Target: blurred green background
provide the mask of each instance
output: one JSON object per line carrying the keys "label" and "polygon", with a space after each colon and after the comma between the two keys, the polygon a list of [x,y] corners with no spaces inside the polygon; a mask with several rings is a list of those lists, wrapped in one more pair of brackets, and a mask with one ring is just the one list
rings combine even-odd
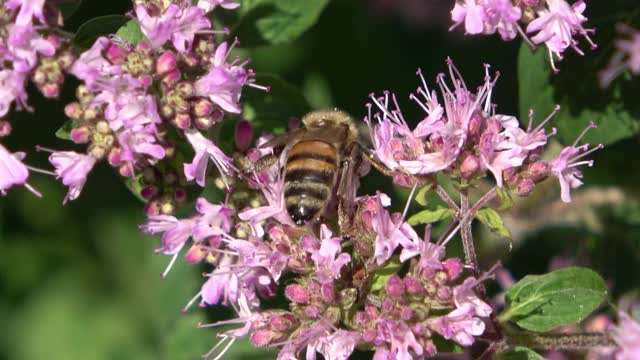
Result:
{"label": "blurred green background", "polygon": [[[196,328],[197,324],[230,315],[229,311],[218,306],[203,310],[195,307],[186,315],[179,311],[199,289],[203,269],[179,262],[166,280],[159,278],[170,258],[153,254],[159,239],[140,234],[135,226],[145,221],[141,206],[108,166],[100,166],[91,174],[81,198],[63,207],[61,203],[66,189],[47,176],[33,174],[30,183],[46,196],[39,200],[24,189],[14,189],[0,201],[0,334],[0,359],[197,359],[216,342],[214,330]],[[430,82],[445,69],[445,57],[452,57],[472,88],[484,78],[482,63],[489,63],[502,74],[493,97],[500,113],[519,115],[520,106],[529,106],[521,91],[528,84],[518,83],[518,57],[521,41],[505,43],[495,37],[464,37],[462,29],[448,32],[450,3],[438,0],[334,0],[327,5],[314,26],[293,43],[244,50],[257,73],[274,73],[299,88],[314,109],[337,106],[362,119],[368,94],[388,89],[397,93],[407,117],[419,120],[417,107],[410,103],[407,95],[419,85],[414,71],[420,66]],[[484,236],[480,245],[483,265],[488,267],[500,258],[516,277],[549,271],[550,266],[571,263],[592,267],[602,274],[610,284],[614,298],[639,286],[640,272],[640,209],[637,203],[640,177],[640,146],[637,135],[631,133],[595,155],[596,167],[584,170],[587,185],[575,194],[573,204],[566,206],[558,203],[559,191],[555,179],[548,182],[533,197],[517,202],[515,209],[505,217],[514,235],[515,247],[510,253],[508,244]],[[8,148],[29,150],[28,164],[47,169],[46,156],[31,151],[34,144],[65,150],[71,145],[52,136],[64,121],[63,102],[71,101],[76,83],[68,81],[61,102],[46,102],[33,92],[29,100],[37,112],[11,114],[15,132],[4,142]],[[596,69],[605,65],[611,49],[609,43],[615,21],[634,20],[633,1],[609,1],[607,6],[618,6],[620,17],[601,6],[589,4],[588,16],[599,31],[596,40],[602,48],[581,58],[572,53],[559,65],[563,73],[557,81],[575,82],[579,79],[593,79]],[[130,2],[86,0],[66,23],[70,32],[92,17],[129,11]],[[246,343],[238,343],[226,357],[233,359],[265,358]],[[587,95],[601,100],[611,94],[590,86],[572,107],[590,104]],[[389,181],[375,176],[362,190],[369,193],[379,189],[389,191]],[[395,191],[397,207],[401,207],[407,192]],[[582,60],[594,67],[590,71],[579,68]],[[540,117],[550,112],[550,108],[536,109]],[[621,81],[635,84],[638,80],[627,77]],[[247,88],[255,98],[263,94]],[[630,113],[637,122],[639,113]]]}

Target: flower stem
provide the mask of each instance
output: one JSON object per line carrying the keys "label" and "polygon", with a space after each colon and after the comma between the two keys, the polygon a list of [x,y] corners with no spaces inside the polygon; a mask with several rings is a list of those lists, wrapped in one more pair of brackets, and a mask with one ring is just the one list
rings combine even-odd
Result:
{"label": "flower stem", "polygon": [[468,194],[466,189],[462,189],[460,192],[461,235],[465,257],[465,264],[470,267],[475,277],[477,277],[478,273],[478,263],[472,236],[471,225],[473,218],[470,212]]}
{"label": "flower stem", "polygon": [[462,213],[461,215],[459,208],[455,202],[448,194],[444,188],[440,185],[437,185],[436,189],[435,190],[436,192],[443,201],[452,209],[456,212],[456,217],[462,218],[461,217]]}
{"label": "flower stem", "polygon": [[526,332],[518,332],[515,334],[511,334],[506,337],[507,343],[512,346],[519,345],[535,349],[556,350],[587,350],[596,347],[612,347],[616,345],[607,333],[586,332],[584,333],[563,333],[545,334]]}

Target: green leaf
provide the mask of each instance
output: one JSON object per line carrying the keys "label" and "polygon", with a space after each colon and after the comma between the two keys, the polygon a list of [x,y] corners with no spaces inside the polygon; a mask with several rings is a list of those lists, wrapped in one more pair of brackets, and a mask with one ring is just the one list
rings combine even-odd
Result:
{"label": "green leaf", "polygon": [[71,140],[71,136],[70,134],[71,130],[79,126],[81,122],[72,120],[68,120],[56,131],[55,136],[61,139],[67,140]]}
{"label": "green leaf", "polygon": [[240,10],[241,17],[235,34],[243,40],[242,46],[253,47],[267,43],[274,44],[283,44],[293,41],[314,25],[329,0],[249,0],[243,1]]}
{"label": "green leaf", "polygon": [[636,100],[636,95],[640,90],[640,86],[637,82],[620,79],[616,80],[611,90],[602,90],[597,82],[596,73],[606,64],[601,64],[592,58],[582,58],[578,61],[561,63],[565,67],[572,67],[571,71],[561,71],[557,74],[552,74],[547,58],[549,54],[543,49],[533,51],[523,42],[519,53],[518,66],[520,105],[520,122],[526,127],[528,123],[528,113],[531,108],[535,111],[536,124],[546,118],[556,104],[561,105],[561,109],[548,126],[558,128],[558,136],[562,143],[571,144],[581,134],[591,121],[599,125],[598,129],[589,131],[582,142],[596,144],[610,144],[640,133],[640,104]]}
{"label": "green leaf", "polygon": [[544,358],[536,352],[526,347],[517,346],[503,353],[498,354],[497,359],[500,360],[544,360]]}
{"label": "green leaf", "polygon": [[510,209],[513,205],[513,200],[509,191],[504,187],[498,187],[496,192],[498,197],[500,201],[500,206],[499,204],[498,210],[503,211]]}
{"label": "green leaf", "polygon": [[256,83],[270,87],[268,94],[261,90],[248,88],[244,90],[243,95],[244,117],[251,122],[256,134],[260,134],[263,131],[269,131],[277,133],[283,133],[287,130],[286,125],[288,120],[292,118],[300,118],[312,109],[299,89],[275,75],[265,74],[261,74],[256,77]]}
{"label": "green leaf", "polygon": [[511,234],[509,230],[505,225],[500,215],[494,210],[490,208],[482,208],[475,214],[475,218],[488,227],[491,232],[495,234],[502,239],[507,239],[511,240]]}
{"label": "green leaf", "polygon": [[543,275],[528,275],[509,289],[506,293],[506,299],[507,309],[499,318],[501,322],[512,321],[524,329],[540,332],[550,331],[560,326],[572,324],[583,320],[603,303],[607,298],[607,288],[602,278],[592,270],[585,268],[572,267],[559,270]]}
{"label": "green leaf", "polygon": [[145,186],[143,176],[142,174],[138,174],[138,175],[134,177],[130,177],[125,180],[125,184],[127,188],[131,191],[136,198],[145,203],[148,201],[142,197],[141,193]]}
{"label": "green leaf", "polygon": [[84,49],[89,49],[99,37],[113,34],[130,20],[127,17],[122,15],[107,15],[94,18],[81,25],[72,40],[75,46]]}
{"label": "green leaf", "polygon": [[437,222],[448,218],[454,215],[455,211],[452,209],[443,207],[439,207],[432,210],[428,209],[423,210],[411,216],[407,221],[411,225],[427,224]]}
{"label": "green leaf", "polygon": [[423,206],[427,206],[428,202],[427,196],[429,192],[432,188],[434,184],[435,183],[427,183],[427,184],[420,188],[415,197],[415,199],[417,203]]}
{"label": "green leaf", "polygon": [[121,27],[117,30],[116,35],[131,44],[135,45],[146,38],[141,31],[139,24],[136,20],[129,20],[125,25]]}
{"label": "green leaf", "polygon": [[75,12],[79,7],[82,2],[82,0],[58,0],[55,5],[57,9],[61,11],[62,15],[65,20],[70,18]]}
{"label": "green leaf", "polygon": [[398,273],[401,268],[403,264],[400,260],[398,256],[393,256],[390,260],[385,266],[373,272],[371,283],[371,291],[377,291],[383,289],[388,281],[390,277]]}

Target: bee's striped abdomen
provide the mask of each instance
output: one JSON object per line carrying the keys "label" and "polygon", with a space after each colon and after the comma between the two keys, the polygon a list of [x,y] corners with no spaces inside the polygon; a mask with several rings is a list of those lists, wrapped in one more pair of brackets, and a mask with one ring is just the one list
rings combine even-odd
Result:
{"label": "bee's striped abdomen", "polygon": [[292,219],[297,225],[301,225],[313,219],[324,208],[332,193],[337,167],[337,153],[334,146],[325,142],[324,141],[303,141],[296,144],[288,151],[285,173],[285,184],[284,193],[287,210]]}

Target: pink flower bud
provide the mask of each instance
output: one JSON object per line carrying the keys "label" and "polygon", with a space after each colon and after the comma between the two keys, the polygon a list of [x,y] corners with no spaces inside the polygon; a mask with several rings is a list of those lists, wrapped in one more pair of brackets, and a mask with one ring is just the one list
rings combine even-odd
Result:
{"label": "pink flower bud", "polygon": [[161,213],[161,209],[160,203],[156,201],[154,201],[147,203],[147,204],[144,211],[146,216],[151,216],[160,215]]}
{"label": "pink flower bud", "polygon": [[158,195],[160,191],[158,187],[154,185],[144,187],[141,191],[140,194],[144,199],[148,201],[152,199]]}
{"label": "pink flower bud", "polygon": [[188,98],[192,96],[195,90],[193,84],[192,84],[188,82],[180,82],[180,83],[176,85],[176,89],[179,94],[184,98]]}
{"label": "pink flower bud", "polygon": [[81,144],[88,143],[91,137],[91,130],[86,126],[79,126],[81,127],[73,128],[70,132],[70,137],[73,142],[77,144]]}
{"label": "pink flower bud", "polygon": [[177,113],[172,122],[176,127],[183,130],[189,128],[191,125],[191,118],[189,114],[187,113]]}
{"label": "pink flower bud", "polygon": [[384,300],[381,305],[381,308],[383,312],[388,313],[392,311],[394,309],[395,305],[394,301],[388,298]]}
{"label": "pink flower bud", "polygon": [[303,304],[308,302],[309,298],[307,290],[302,286],[298,284],[290,284],[285,289],[285,295],[288,299],[297,303]]}
{"label": "pink flower bud", "polygon": [[433,278],[436,283],[440,285],[447,283],[449,281],[449,277],[447,273],[444,271],[437,271],[434,276],[434,278]]}
{"label": "pink flower bud", "polygon": [[539,4],[539,0],[523,0],[523,2],[526,6],[533,7],[537,6]]}
{"label": "pink flower bud", "polygon": [[61,54],[58,59],[58,63],[63,69],[67,69],[71,67],[72,66],[75,60],[75,56],[70,52],[68,51]]}
{"label": "pink flower bud", "polygon": [[185,256],[186,261],[190,264],[195,264],[200,262],[206,257],[207,253],[206,251],[202,249],[203,248],[198,245],[192,245],[187,252]]}
{"label": "pink flower bud", "polygon": [[129,177],[133,176],[133,170],[131,164],[127,163],[121,164],[118,170],[119,174],[124,177]]}
{"label": "pink flower bud", "polygon": [[320,316],[320,310],[317,306],[313,305],[309,305],[311,306],[307,306],[304,310],[304,314],[313,319],[318,318],[316,317]]}
{"label": "pink flower bud", "polygon": [[176,188],[174,192],[174,199],[178,204],[182,204],[186,203],[188,196],[187,197],[187,192],[182,188]]}
{"label": "pink flower bud", "polygon": [[162,79],[162,84],[167,87],[170,87],[180,81],[181,77],[181,73],[178,69],[174,69],[166,74]]}
{"label": "pink flower bud", "polygon": [[65,115],[70,118],[76,120],[80,119],[82,115],[82,108],[80,104],[76,102],[74,102],[66,105],[64,109]]}
{"label": "pink flower bud", "polygon": [[411,276],[406,276],[403,281],[407,291],[410,295],[420,295],[422,292],[422,286],[418,280]]}
{"label": "pink flower bud", "polygon": [[457,278],[461,272],[463,268],[463,264],[461,260],[457,258],[450,258],[445,260],[442,264],[446,273],[447,273],[449,280],[449,281],[453,280]]}
{"label": "pink flower bud", "polygon": [[322,301],[328,304],[332,304],[336,302],[336,295],[334,287],[332,284],[323,284],[321,287],[321,292],[320,290]]}
{"label": "pink flower bud", "polygon": [[206,130],[210,128],[211,126],[215,124],[215,122],[212,117],[198,117],[194,119],[194,125],[200,130]]}
{"label": "pink flower bud", "polygon": [[107,159],[110,165],[115,167],[120,165],[122,161],[121,157],[122,153],[122,149],[117,147],[113,147],[115,148],[112,148],[108,155]]}
{"label": "pink flower bud", "polygon": [[43,85],[40,88],[41,93],[47,98],[55,98],[59,96],[60,90],[60,85],[57,83],[47,83]]}
{"label": "pink flower bud", "polygon": [[460,173],[463,178],[468,179],[473,177],[477,173],[480,168],[480,162],[478,158],[473,154],[467,154],[462,163],[460,167]]}
{"label": "pink flower bud", "polygon": [[193,111],[196,116],[207,116],[211,114],[215,108],[213,103],[209,100],[204,98],[201,98],[197,100],[193,106]]}
{"label": "pink flower bud", "polygon": [[532,180],[528,179],[520,179],[522,180],[518,182],[516,190],[519,196],[528,196],[533,190],[535,186],[534,182]]}
{"label": "pink flower bud", "polygon": [[530,179],[535,183],[542,181],[548,177],[550,173],[550,168],[549,164],[545,161],[539,161],[532,164],[528,167],[526,177]]}
{"label": "pink flower bud", "polygon": [[156,64],[156,72],[159,74],[164,74],[175,69],[177,64],[176,57],[174,53],[170,51],[167,51],[158,57]]}
{"label": "pink flower bud", "polygon": [[274,333],[273,332],[269,330],[262,329],[256,331],[252,334],[250,338],[250,342],[255,346],[266,346],[270,344],[275,338],[276,337]]}
{"label": "pink flower bud", "polygon": [[372,343],[377,338],[377,334],[376,330],[370,329],[366,329],[362,334],[362,335],[364,342],[368,343]]}
{"label": "pink flower bud", "polygon": [[472,116],[469,122],[468,129],[468,136],[471,138],[475,138],[480,136],[480,133],[481,127],[484,122],[483,116],[479,113],[475,112]]}
{"label": "pink flower bud", "polygon": [[149,87],[153,82],[153,77],[147,74],[144,74],[138,77],[138,79],[144,85],[142,86]]}
{"label": "pink flower bud", "polygon": [[165,158],[169,158],[167,159],[173,158],[173,157],[175,154],[176,146],[174,143],[170,142],[169,142],[162,145],[165,151]]}
{"label": "pink flower bud", "polygon": [[269,324],[269,328],[274,331],[281,332],[285,332],[291,330],[296,324],[296,318],[291,314],[284,314],[280,315],[277,315],[270,318]]}
{"label": "pink flower bud", "polygon": [[412,309],[408,307],[404,307],[406,308],[403,308],[400,315],[402,320],[407,321],[411,319],[413,317],[414,313]]}
{"label": "pink flower bud", "polygon": [[240,120],[237,124],[235,131],[235,144],[237,149],[241,151],[247,150],[251,145],[253,138],[253,129],[251,125],[248,121],[244,120]]}
{"label": "pink flower bud", "polygon": [[47,37],[47,41],[54,47],[57,49],[58,48],[59,48],[61,42],[59,36],[55,35],[56,34],[52,34]]}
{"label": "pink flower bud", "polygon": [[128,51],[122,46],[115,44],[112,43],[107,49],[106,54],[107,59],[113,63],[114,64],[118,65],[123,63],[125,59],[128,54]]}
{"label": "pink flower bud", "polygon": [[437,291],[437,287],[434,282],[430,282],[426,284],[425,283],[424,290],[428,296],[432,297],[432,296],[436,295]]}
{"label": "pink flower bud", "polygon": [[385,286],[386,291],[389,296],[396,297],[400,297],[404,294],[405,288],[404,284],[401,278],[396,275],[394,275],[390,277]]}
{"label": "pink flower bud", "polygon": [[452,291],[450,287],[447,286],[443,286],[438,288],[437,293],[438,298],[444,300],[450,299],[452,295]]}
{"label": "pink flower bud", "polygon": [[4,120],[0,120],[0,137],[4,137],[9,135],[10,134],[12,130],[12,126],[11,125],[8,121]]}

